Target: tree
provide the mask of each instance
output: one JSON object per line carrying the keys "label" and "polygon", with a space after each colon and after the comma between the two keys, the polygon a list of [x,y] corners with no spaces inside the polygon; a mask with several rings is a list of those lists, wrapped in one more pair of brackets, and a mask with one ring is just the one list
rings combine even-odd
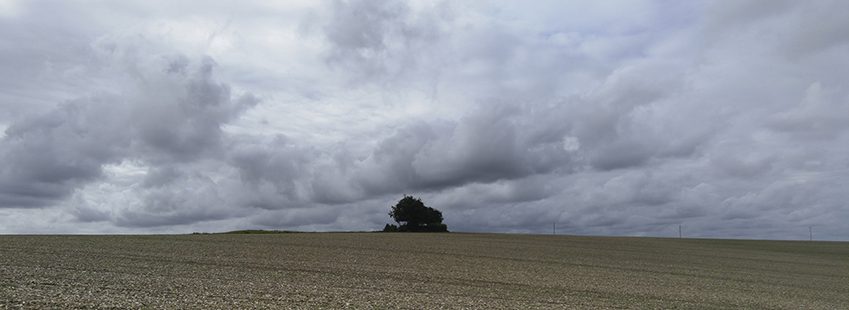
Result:
{"label": "tree", "polygon": [[398,225],[398,226],[387,224],[383,231],[421,232],[447,232],[447,225],[442,223],[443,217],[440,211],[430,207],[425,206],[421,200],[412,196],[405,196],[395,205],[391,207],[389,214]]}

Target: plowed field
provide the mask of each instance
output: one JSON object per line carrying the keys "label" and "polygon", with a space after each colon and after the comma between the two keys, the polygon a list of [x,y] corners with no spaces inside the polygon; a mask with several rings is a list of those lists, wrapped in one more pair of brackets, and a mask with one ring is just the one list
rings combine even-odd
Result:
{"label": "plowed field", "polygon": [[257,235],[59,236],[0,236],[0,308],[397,308],[420,309],[455,308],[495,309],[610,308],[736,308],[849,309],[849,243],[584,237],[494,234],[316,233],[289,233]]}

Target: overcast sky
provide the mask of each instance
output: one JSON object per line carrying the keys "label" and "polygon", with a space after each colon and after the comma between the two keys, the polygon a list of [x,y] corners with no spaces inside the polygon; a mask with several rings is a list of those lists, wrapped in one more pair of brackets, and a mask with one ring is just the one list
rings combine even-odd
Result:
{"label": "overcast sky", "polygon": [[555,221],[560,233],[576,234],[677,237],[679,223],[690,237],[807,239],[810,225],[816,238],[849,241],[849,1],[473,1],[44,1],[0,0],[0,233],[179,233],[241,229],[332,230],[375,230],[392,221],[386,212],[406,193],[442,211],[451,231],[549,233]]}

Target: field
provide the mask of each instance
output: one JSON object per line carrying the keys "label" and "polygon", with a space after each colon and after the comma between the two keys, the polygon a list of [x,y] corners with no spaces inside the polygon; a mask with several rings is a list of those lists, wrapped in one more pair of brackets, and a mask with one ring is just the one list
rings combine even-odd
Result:
{"label": "field", "polygon": [[586,237],[492,234],[317,233],[161,235],[153,236],[0,236],[0,308],[399,308],[422,309],[448,308],[511,309],[594,308],[747,308],[828,309],[849,308],[849,243]]}

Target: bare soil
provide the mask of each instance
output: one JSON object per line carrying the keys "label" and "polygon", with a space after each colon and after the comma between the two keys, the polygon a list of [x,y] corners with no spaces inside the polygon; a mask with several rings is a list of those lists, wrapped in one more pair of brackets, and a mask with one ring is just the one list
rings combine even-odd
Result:
{"label": "bare soil", "polygon": [[114,236],[0,236],[0,308],[337,308],[461,309],[652,308],[738,308],[849,309],[849,243],[586,237],[494,234],[325,233],[290,233],[286,234]]}

